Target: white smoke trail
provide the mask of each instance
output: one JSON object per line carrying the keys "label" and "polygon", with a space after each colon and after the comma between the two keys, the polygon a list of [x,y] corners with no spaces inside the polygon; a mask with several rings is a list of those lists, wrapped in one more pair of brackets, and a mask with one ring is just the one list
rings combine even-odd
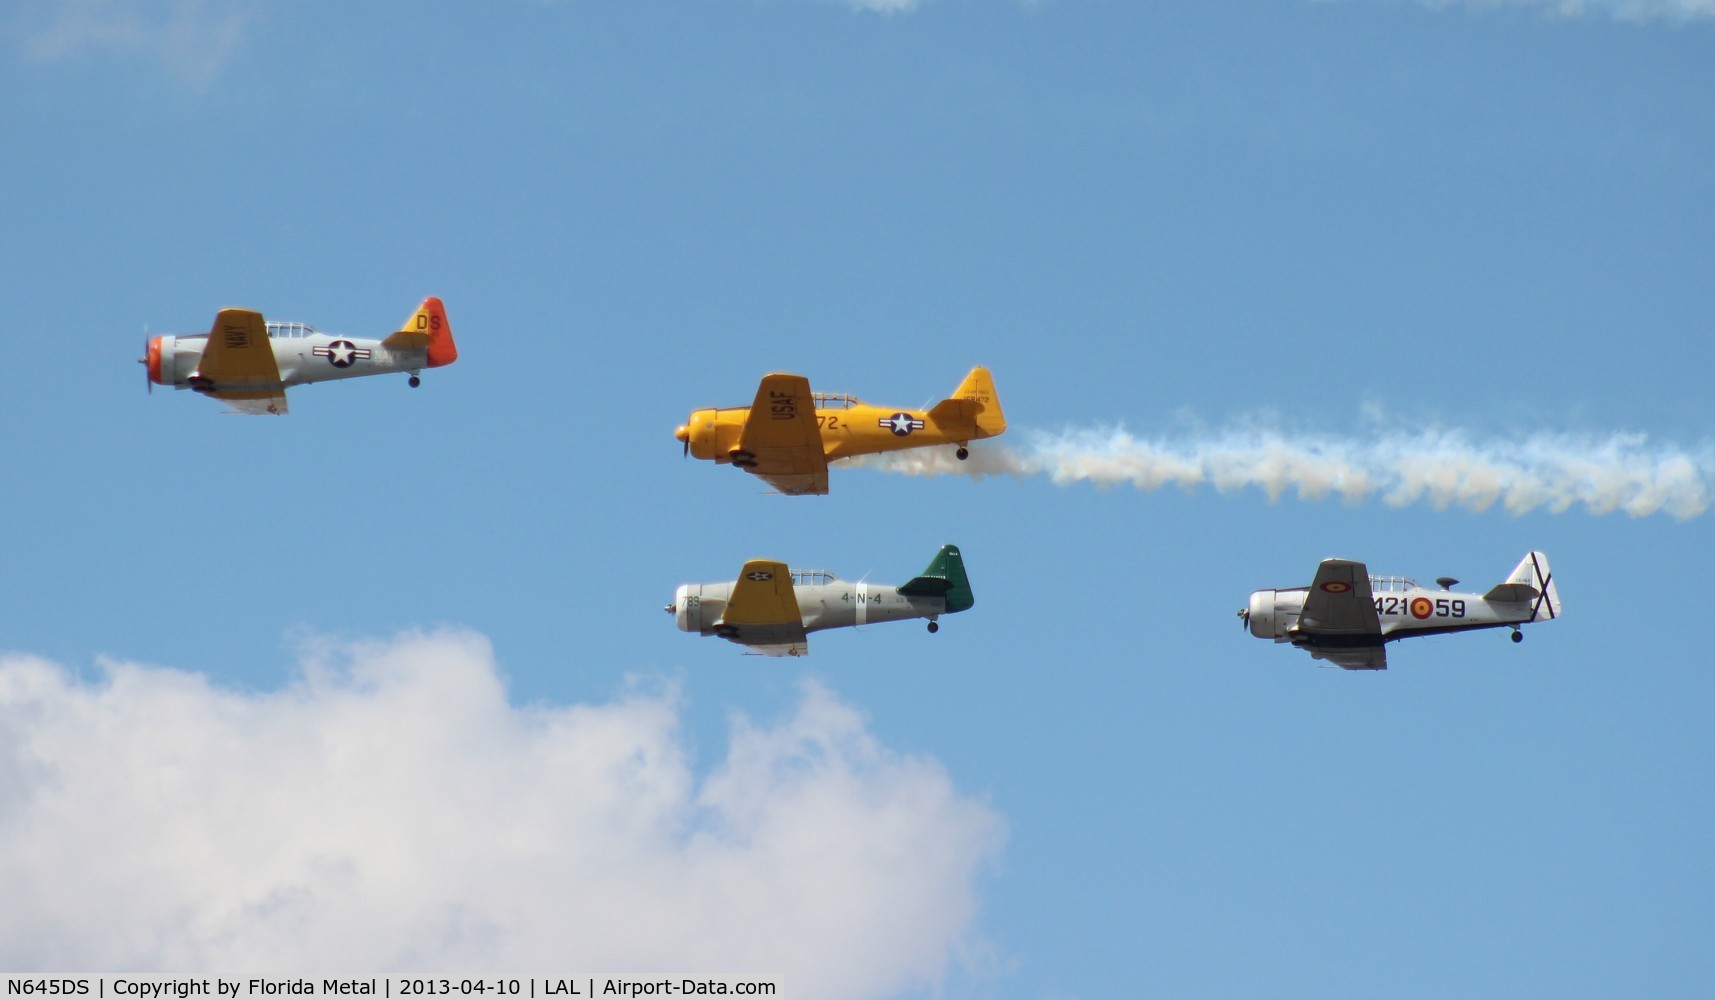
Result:
{"label": "white smoke trail", "polygon": [[968,462],[959,462],[948,449],[921,449],[853,460],[855,464],[908,475],[1047,476],[1057,485],[1088,483],[1103,487],[1128,484],[1146,492],[1173,485],[1189,491],[1207,485],[1224,494],[1254,487],[1275,501],[1290,492],[1307,501],[1336,496],[1353,505],[1375,498],[1393,507],[1426,503],[1438,509],[1459,507],[1482,513],[1496,506],[1514,515],[1541,509],[1557,514],[1578,507],[1595,516],[1620,511],[1637,518],[1662,513],[1683,521],[1707,511],[1715,462],[1707,448],[1699,452],[1650,445],[1645,435],[1617,433],[1602,437],[1541,433],[1515,440],[1478,440],[1460,431],[1378,432],[1368,437],[1294,436],[1271,430],[1236,430],[1143,439],[1120,428],[1021,433],[1025,443],[1017,450],[993,441],[976,445]]}

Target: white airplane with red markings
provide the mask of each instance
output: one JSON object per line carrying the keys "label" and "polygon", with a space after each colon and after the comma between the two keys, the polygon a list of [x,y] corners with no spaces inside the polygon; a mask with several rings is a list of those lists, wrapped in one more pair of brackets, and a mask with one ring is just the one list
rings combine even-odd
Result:
{"label": "white airplane with red markings", "polygon": [[302,323],[266,322],[258,311],[234,308],[220,310],[209,334],[156,336],[148,341],[145,358],[149,383],[189,389],[220,400],[239,413],[284,415],[288,410],[284,389],[291,386],[378,374],[409,373],[408,386],[419,386],[421,370],[453,364],[459,354],[440,298],[428,297],[394,334],[378,339],[324,333]]}
{"label": "white airplane with red markings", "polygon": [[1409,578],[1370,576],[1364,563],[1339,559],[1323,560],[1310,586],[1253,591],[1248,606],[1237,613],[1253,635],[1306,649],[1313,657],[1346,669],[1387,669],[1385,644],[1405,637],[1504,627],[1512,628],[1512,642],[1522,641],[1521,624],[1559,618],[1561,605],[1546,555],[1532,551],[1518,565],[1506,580],[1481,594],[1452,592],[1458,581],[1448,577],[1437,578],[1438,590],[1425,589]]}

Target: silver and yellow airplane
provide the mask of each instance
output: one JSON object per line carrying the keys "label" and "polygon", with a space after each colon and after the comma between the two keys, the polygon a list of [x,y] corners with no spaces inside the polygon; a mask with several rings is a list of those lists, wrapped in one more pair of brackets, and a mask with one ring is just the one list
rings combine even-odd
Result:
{"label": "silver and yellow airplane", "polygon": [[1254,636],[1291,644],[1309,652],[1313,657],[1346,669],[1387,669],[1385,643],[1407,637],[1500,627],[1512,628],[1512,642],[1522,641],[1521,624],[1559,618],[1562,609],[1546,555],[1532,551],[1518,565],[1506,580],[1481,594],[1452,592],[1458,581],[1448,577],[1437,578],[1438,590],[1425,589],[1409,578],[1369,576],[1364,563],[1339,559],[1322,561],[1310,586],[1257,590],[1238,615]]}
{"label": "silver and yellow airplane", "polygon": [[745,646],[754,653],[772,656],[807,656],[807,634],[813,631],[927,617],[929,632],[939,631],[938,616],[967,611],[975,602],[958,547],[945,544],[921,575],[899,586],[844,581],[820,569],[792,571],[782,562],[754,559],[745,564],[737,580],[729,583],[689,584],[680,586],[666,611],[674,616],[679,630],[722,637]]}
{"label": "silver and yellow airplane", "polygon": [[148,341],[145,358],[149,383],[190,389],[222,401],[239,413],[284,415],[288,410],[284,389],[294,385],[397,372],[409,372],[408,386],[419,386],[421,369],[450,365],[459,356],[441,300],[429,296],[396,332],[381,340],[323,333],[302,323],[266,323],[259,312],[233,307],[219,311],[209,334],[156,336]]}
{"label": "silver and yellow airplane", "polygon": [[946,444],[956,444],[958,459],[966,459],[970,441],[998,436],[1007,426],[988,369],[976,366],[949,398],[924,411],[872,405],[845,394],[813,393],[805,376],[775,373],[763,377],[752,406],[697,409],[675,433],[688,456],[734,466],[756,475],[787,495],[827,495],[829,462],[861,455]]}

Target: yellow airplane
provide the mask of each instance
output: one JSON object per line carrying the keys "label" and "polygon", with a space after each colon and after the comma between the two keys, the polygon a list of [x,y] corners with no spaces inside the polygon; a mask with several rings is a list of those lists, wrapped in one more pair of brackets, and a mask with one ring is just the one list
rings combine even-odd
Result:
{"label": "yellow airplane", "polygon": [[926,411],[876,407],[845,394],[811,393],[806,377],[774,372],[763,377],[752,406],[698,409],[674,432],[688,456],[734,466],[756,475],[787,495],[827,495],[829,462],[861,455],[955,443],[959,460],[968,458],[968,442],[1000,435],[1007,426],[988,369],[973,368],[951,396]]}

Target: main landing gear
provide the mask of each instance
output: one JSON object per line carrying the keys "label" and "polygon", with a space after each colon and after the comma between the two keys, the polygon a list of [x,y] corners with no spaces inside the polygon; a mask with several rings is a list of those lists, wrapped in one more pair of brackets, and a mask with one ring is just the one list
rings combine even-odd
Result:
{"label": "main landing gear", "polygon": [[1511,635],[1511,641],[1515,643],[1522,642],[1523,638],[1522,632],[1519,629],[1513,628]]}
{"label": "main landing gear", "polygon": [[756,466],[755,456],[751,453],[742,451],[736,451],[731,454],[731,464],[735,467],[739,468],[743,470],[748,470]]}

